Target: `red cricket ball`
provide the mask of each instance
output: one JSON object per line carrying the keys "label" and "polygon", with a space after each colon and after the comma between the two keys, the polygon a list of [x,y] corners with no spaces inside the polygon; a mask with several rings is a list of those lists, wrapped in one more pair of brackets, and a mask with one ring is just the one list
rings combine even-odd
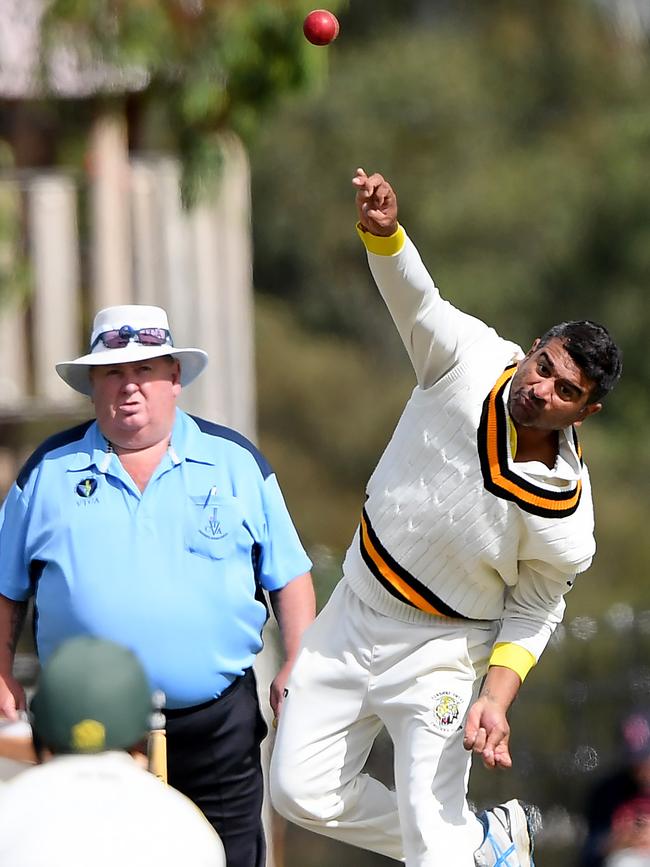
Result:
{"label": "red cricket ball", "polygon": [[321,9],[317,9],[310,12],[306,17],[303,24],[303,32],[308,41],[314,45],[323,46],[328,44],[336,38],[339,32],[339,23],[335,15],[327,10]]}

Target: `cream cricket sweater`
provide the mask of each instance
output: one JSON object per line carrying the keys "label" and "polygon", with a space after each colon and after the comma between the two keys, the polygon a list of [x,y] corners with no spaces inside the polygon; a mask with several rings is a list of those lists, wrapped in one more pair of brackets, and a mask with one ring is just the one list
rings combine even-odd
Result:
{"label": "cream cricket sweater", "polygon": [[523,676],[539,657],[564,612],[564,597],[576,574],[588,568],[594,553],[593,512],[588,475],[573,428],[560,432],[560,452],[553,470],[540,462],[514,463],[506,402],[514,365],[523,355],[520,347],[499,337],[494,330],[443,300],[402,227],[389,239],[358,232],[367,246],[370,267],[411,359],[418,381],[387,447],[369,481],[362,521],[344,561],[344,575],[354,592],[376,611],[409,622],[421,622],[437,615],[502,621],[491,662],[512,668]]}

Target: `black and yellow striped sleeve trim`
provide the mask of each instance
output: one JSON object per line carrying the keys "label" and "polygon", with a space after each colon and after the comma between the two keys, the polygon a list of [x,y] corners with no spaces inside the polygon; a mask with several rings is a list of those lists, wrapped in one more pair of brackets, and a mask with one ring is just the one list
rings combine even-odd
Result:
{"label": "black and yellow striped sleeve trim", "polygon": [[[536,485],[512,472],[508,464],[508,423],[507,412],[503,399],[503,394],[516,369],[516,364],[506,368],[485,400],[477,435],[478,451],[485,488],[496,496],[514,502],[526,512],[545,517],[565,517],[574,513],[579,504],[583,485],[580,480],[570,487],[551,491]],[[574,428],[573,434],[577,453],[581,460],[582,453]]]}
{"label": "black and yellow striped sleeve trim", "polygon": [[364,561],[373,575],[391,595],[406,604],[433,615],[454,618],[469,619],[454,610],[395,561],[382,545],[372,527],[365,508],[362,513],[360,528],[360,551]]}

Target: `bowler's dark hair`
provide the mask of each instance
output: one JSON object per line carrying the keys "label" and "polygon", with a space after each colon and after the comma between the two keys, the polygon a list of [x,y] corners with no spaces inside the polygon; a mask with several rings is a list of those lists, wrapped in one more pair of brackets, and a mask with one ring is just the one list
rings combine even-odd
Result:
{"label": "bowler's dark hair", "polygon": [[594,383],[588,402],[592,403],[600,401],[614,386],[620,377],[622,370],[622,353],[605,327],[589,320],[563,322],[552,327],[541,337],[538,348],[545,345],[553,338],[558,338],[572,359],[581,369],[587,378]]}

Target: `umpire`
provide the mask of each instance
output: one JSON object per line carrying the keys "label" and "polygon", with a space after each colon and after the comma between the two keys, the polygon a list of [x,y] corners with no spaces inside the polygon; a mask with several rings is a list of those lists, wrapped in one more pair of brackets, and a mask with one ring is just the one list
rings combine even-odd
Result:
{"label": "umpire", "polygon": [[88,355],[57,365],[57,372],[73,389],[92,398],[96,419],[47,439],[28,460],[6,498],[0,518],[0,712],[12,718],[25,703],[23,690],[12,676],[13,656],[29,598],[34,595],[36,648],[42,664],[69,637],[88,634],[117,642],[136,652],[154,688],[165,692],[169,782],[199,805],[223,841],[229,867],[262,867],[266,857],[260,814],[263,792],[259,745],[267,732],[260,712],[252,663],[262,645],[261,632],[268,614],[261,591],[268,591],[282,634],[287,659],[271,686],[270,702],[278,715],[285,685],[303,631],[315,614],[309,562],[288,514],[274,473],[258,450],[238,432],[188,415],[175,405],[182,389],[204,370],[208,357],[200,349],[174,347],[165,311],[155,306],[129,305],[104,309],[95,316]]}

